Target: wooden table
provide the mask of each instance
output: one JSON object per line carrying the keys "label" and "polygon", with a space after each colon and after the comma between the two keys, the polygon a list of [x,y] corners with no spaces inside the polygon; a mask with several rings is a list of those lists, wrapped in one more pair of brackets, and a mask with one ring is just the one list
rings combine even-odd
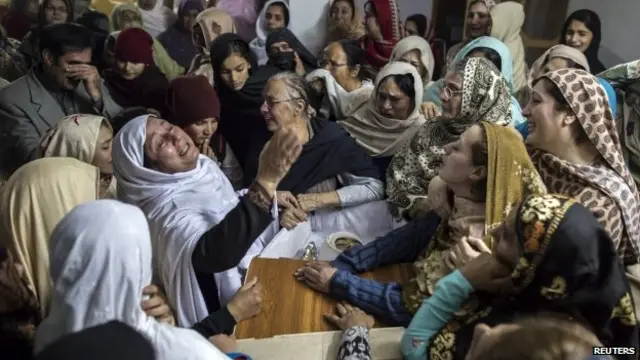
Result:
{"label": "wooden table", "polygon": [[[263,306],[261,314],[254,318],[243,322],[236,327],[235,335],[238,339],[261,338],[267,338],[280,335],[337,330],[324,319],[323,314],[332,313],[335,309],[336,301],[323,294],[316,291],[297,281],[293,276],[294,271],[303,265],[304,261],[288,259],[274,259],[256,258],[251,262],[247,275],[247,279],[257,276],[259,281],[263,286]],[[378,269],[373,272],[360,274],[363,278],[374,279],[384,282],[394,281],[400,283],[406,283],[414,273],[410,264],[399,264]],[[388,327],[383,324],[376,323],[376,327]]]}

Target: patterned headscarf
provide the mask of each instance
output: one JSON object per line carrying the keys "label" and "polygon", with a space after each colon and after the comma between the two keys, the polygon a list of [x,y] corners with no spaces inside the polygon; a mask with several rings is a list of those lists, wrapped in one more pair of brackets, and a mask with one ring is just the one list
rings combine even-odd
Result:
{"label": "patterned headscarf", "polygon": [[[531,155],[532,159],[550,192],[563,194],[574,197],[590,209],[610,233],[615,244],[620,243],[619,253],[625,256],[625,262],[637,263],[640,259],[640,199],[635,183],[625,164],[614,119],[607,101],[605,90],[594,76],[582,70],[572,69],[561,69],[542,76],[552,82],[561,92],[573,111],[586,135],[602,157],[591,165],[578,165],[539,150],[532,150]],[[633,249],[633,257],[624,251]],[[620,211],[622,220],[616,217]],[[612,199],[615,204],[613,208],[610,206]],[[632,249],[626,249],[629,244]]]}
{"label": "patterned headscarf", "polygon": [[[637,349],[639,338],[637,320],[624,269],[618,260],[609,237],[588,209],[568,198],[558,195],[533,195],[526,199],[518,210],[515,225],[519,250],[519,261],[511,276],[514,286],[508,296],[483,293],[479,293],[481,306],[477,310],[455,318],[442,328],[432,339],[428,349],[432,359],[443,359],[464,358],[470,347],[475,325],[481,322],[490,326],[511,322],[517,317],[535,314],[546,311],[569,315],[588,326],[605,346],[620,347],[632,346]],[[636,359],[634,355],[618,359]]]}
{"label": "patterned headscarf", "polygon": [[631,62],[619,65],[607,70],[599,75],[599,77],[609,82],[618,92],[618,99],[617,108],[620,109],[616,117],[616,122],[621,139],[621,144],[624,156],[630,171],[635,180],[637,185],[640,185],[640,60],[636,60]]}
{"label": "patterned headscarf", "polygon": [[[546,189],[533,164],[530,159],[526,148],[519,133],[513,128],[490,123],[482,121],[481,125],[484,130],[487,154],[487,169],[484,230],[485,241],[491,249],[493,241],[490,231],[498,226],[507,218],[513,207],[517,205],[527,194],[546,194]],[[416,279],[403,286],[403,296],[407,309],[411,311],[417,311],[425,298],[433,294],[436,283],[450,271],[444,262],[442,252],[451,248],[458,241],[450,236],[447,230],[447,222],[442,222],[440,226],[444,227],[430,243],[424,255],[414,265],[416,272]]]}
{"label": "patterned headscarf", "polygon": [[369,64],[379,70],[388,63],[394,46],[401,38],[401,28],[399,7],[396,0],[370,0],[365,5],[365,9],[372,8],[380,25],[380,29],[383,40],[379,41],[374,40],[368,36],[364,38],[364,46],[367,56],[367,60]]}
{"label": "patterned headscarf", "polygon": [[416,200],[427,198],[427,191],[430,180],[436,176],[441,164],[445,145],[456,140],[468,128],[484,120],[500,125],[506,125],[510,123],[512,115],[510,91],[506,81],[489,60],[482,58],[471,58],[466,61],[463,75],[461,113],[454,119],[445,119],[439,118],[425,124],[415,135],[409,145],[399,151],[392,160],[387,172],[387,194],[395,216],[403,216],[412,206]]}

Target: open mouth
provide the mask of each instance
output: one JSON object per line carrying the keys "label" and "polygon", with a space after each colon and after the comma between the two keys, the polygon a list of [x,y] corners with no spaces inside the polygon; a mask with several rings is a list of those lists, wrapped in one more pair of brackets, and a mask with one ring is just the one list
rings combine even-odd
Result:
{"label": "open mouth", "polygon": [[190,147],[191,146],[187,143],[180,152],[179,155],[182,156],[186,155],[186,154],[188,151]]}
{"label": "open mouth", "polygon": [[532,121],[527,121],[527,125],[528,131],[530,134],[534,132],[536,127],[534,122]]}

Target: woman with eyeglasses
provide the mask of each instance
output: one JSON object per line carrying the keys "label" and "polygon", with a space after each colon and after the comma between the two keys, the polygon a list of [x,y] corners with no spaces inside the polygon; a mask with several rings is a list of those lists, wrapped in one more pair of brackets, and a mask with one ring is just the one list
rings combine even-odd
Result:
{"label": "woman with eyeglasses", "polygon": [[[493,37],[484,36],[476,39],[468,43],[455,57],[454,63],[462,60],[467,57],[479,57],[487,59],[499,70],[501,75],[506,81],[509,87],[510,94],[515,95],[513,63],[513,59],[507,46],[501,41]],[[427,119],[434,118],[444,111],[444,105],[441,100],[441,95],[444,84],[444,78],[430,84],[425,91],[424,102],[422,106],[422,111]],[[522,111],[519,103],[515,97],[511,95],[511,107],[512,113],[511,120],[511,124],[515,126],[525,122],[525,118],[521,114]]]}
{"label": "woman with eyeglasses", "polygon": [[511,92],[508,83],[488,59],[472,57],[457,62],[445,76],[443,89],[441,93],[442,107],[442,114],[438,117],[422,126],[407,146],[395,154],[387,171],[387,193],[392,213],[397,217],[405,217],[414,219],[424,213],[427,207],[428,189],[430,181],[436,176],[443,162],[444,146],[458,139],[465,130],[481,121],[487,121],[495,124],[507,126],[512,121]]}
{"label": "woman with eyeglasses", "polygon": [[383,68],[376,79],[374,94],[365,106],[343,121],[339,122],[373,158],[381,173],[385,173],[393,156],[410,142],[415,134],[426,121],[420,112],[423,87],[421,77],[418,72],[412,65],[402,62],[392,62]]}
{"label": "woman with eyeglasses", "polygon": [[294,73],[287,72],[276,75],[270,79],[264,90],[264,101],[261,110],[269,131],[275,134],[283,131],[292,133],[300,140],[302,147],[301,155],[293,164],[289,172],[282,180],[277,190],[291,192],[290,201],[281,205],[284,209],[280,220],[281,226],[290,229],[306,219],[311,212],[323,209],[327,210],[354,206],[380,200],[384,198],[384,185],[380,179],[381,175],[371,158],[341,126],[316,115],[315,110],[310,106],[309,97],[310,88],[304,78]]}
{"label": "woman with eyeglasses", "polygon": [[319,113],[331,120],[339,121],[345,119],[359,109],[366,105],[374,89],[373,83],[367,79],[362,79],[361,70],[365,57],[365,53],[359,46],[358,42],[353,40],[341,40],[329,44],[324,50],[318,64],[319,69],[307,74],[306,79],[311,85],[316,97],[314,107]]}

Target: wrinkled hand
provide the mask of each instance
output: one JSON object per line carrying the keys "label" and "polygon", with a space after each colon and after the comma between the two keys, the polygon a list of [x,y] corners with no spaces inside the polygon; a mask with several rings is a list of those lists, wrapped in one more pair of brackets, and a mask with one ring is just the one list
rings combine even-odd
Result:
{"label": "wrinkled hand", "polygon": [[308,286],[317,291],[324,293],[329,293],[331,280],[337,271],[337,269],[331,266],[329,263],[325,262],[312,261],[307,263],[301,268],[295,271],[294,276],[299,281],[303,282]]}
{"label": "wrinkled hand", "polygon": [[336,314],[326,314],[324,315],[327,320],[338,327],[343,331],[356,326],[363,326],[368,329],[370,329],[375,325],[375,319],[358,308],[346,303],[338,303],[336,307]]}
{"label": "wrinkled hand", "polygon": [[279,183],[289,171],[292,165],[298,158],[302,150],[302,146],[300,141],[295,134],[286,130],[280,130],[276,132],[265,146],[260,154],[258,172],[256,178],[267,190],[276,189]]}
{"label": "wrinkled hand", "polygon": [[227,306],[229,311],[236,321],[237,324],[244,320],[249,319],[257,315],[261,311],[262,299],[262,286],[258,282],[257,276],[244,284],[234,296]]}
{"label": "wrinkled hand", "polygon": [[306,212],[310,212],[322,207],[323,204],[320,200],[320,194],[301,194],[297,196],[297,200],[299,204],[301,209]]}
{"label": "wrinkled hand", "polygon": [[491,253],[490,249],[482,239],[471,237],[463,237],[448,253],[448,259],[444,260],[450,268],[452,264],[456,268],[460,268],[472,260],[478,257],[482,253]]}
{"label": "wrinkled hand", "polygon": [[297,199],[291,192],[287,191],[277,191],[276,194],[277,202],[279,207],[282,207],[286,209],[293,208],[300,208],[300,206]]}
{"label": "wrinkled hand", "polygon": [[305,68],[303,63],[299,57],[297,52],[294,52],[295,57],[295,61],[296,65],[295,70],[296,74],[301,75],[299,76],[304,76],[306,72]]}
{"label": "wrinkled hand", "polygon": [[148,316],[154,317],[157,321],[166,323],[175,326],[175,319],[171,309],[168,304],[168,300],[165,295],[158,286],[152,284],[143,289],[143,294],[149,296],[149,299],[142,302],[141,304],[142,308]]}
{"label": "wrinkled hand", "polygon": [[490,253],[482,253],[482,254],[463,266],[460,270],[462,274],[469,282],[475,290],[482,290],[494,293],[503,293],[509,290],[513,285],[511,277],[511,270],[496,259]]}
{"label": "wrinkled hand", "polygon": [[100,100],[102,96],[101,91],[100,76],[97,70],[94,66],[87,64],[76,64],[72,65],[67,65],[66,71],[72,78],[83,81],[88,94],[90,95],[92,100],[96,101]]}
{"label": "wrinkled hand", "polygon": [[299,208],[292,207],[290,208],[286,208],[282,214],[280,220],[280,224],[284,229],[290,230],[296,227],[300,223],[306,221],[307,213]]}
{"label": "wrinkled hand", "polygon": [[237,343],[236,339],[234,335],[228,336],[230,335],[220,334],[210,337],[209,340],[210,342],[223,353],[227,353],[225,354],[236,352],[237,348]]}
{"label": "wrinkled hand", "polygon": [[420,107],[420,111],[423,116],[427,119],[429,120],[441,115],[441,111],[440,110],[436,104],[432,102],[424,102]]}

